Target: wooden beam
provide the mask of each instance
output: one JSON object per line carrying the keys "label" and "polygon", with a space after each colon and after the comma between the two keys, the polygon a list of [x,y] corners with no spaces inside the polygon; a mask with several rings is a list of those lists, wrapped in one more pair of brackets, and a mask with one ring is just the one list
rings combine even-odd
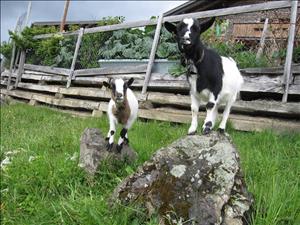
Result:
{"label": "wooden beam", "polygon": [[260,46],[257,53],[256,57],[256,61],[257,59],[258,61],[261,56],[262,55],[265,44],[265,39],[267,35],[268,27],[268,23],[269,19],[267,18],[266,17],[262,33],[260,42]]}
{"label": "wooden beam", "polygon": [[9,74],[8,81],[7,90],[11,89],[10,88],[11,79],[13,71],[13,67],[15,58],[16,46],[15,42],[13,40],[12,42],[12,46],[13,44],[12,50],[12,54],[10,63]]}
{"label": "wooden beam", "polygon": [[71,71],[70,69],[58,68],[57,67],[43,66],[29,64],[25,64],[24,67],[24,69],[28,70],[32,70],[35,71],[48,73],[53,74],[65,76],[69,76],[69,75]]}
{"label": "wooden beam", "polygon": [[141,73],[145,73],[147,68],[147,67],[146,63],[145,65],[131,66],[122,67],[106,68],[102,68],[84,69],[74,71],[74,75],[75,77],[92,76],[111,75],[114,74],[129,74],[134,73],[132,74]]}
{"label": "wooden beam", "polygon": [[[253,12],[269,10],[287,8],[291,6],[291,1],[272,1],[264,3],[250,5],[225,8],[214,10],[210,10],[201,12],[191,13],[179,15],[165,17],[162,22],[177,22],[181,20],[186,17],[191,17],[199,19],[203,18],[232,15],[237,14]],[[85,33],[93,33],[109,31],[113,31],[123,29],[133,28],[140,27],[157,24],[158,20],[154,19],[155,20],[147,20],[131,22],[113,25],[103,26],[85,29]],[[73,32],[63,33],[52,34],[48,34],[38,35],[33,38],[37,39],[48,38],[58,34],[67,35],[74,35],[78,33],[78,31]]]}
{"label": "wooden beam", "polygon": [[[250,101],[243,101],[239,100],[241,101],[236,101],[232,107],[232,112],[238,112],[256,114],[274,114],[288,116],[295,116],[293,117],[299,116],[300,119],[300,104],[295,102],[296,103],[285,103],[273,101],[260,100]],[[153,104],[160,105],[166,105],[189,109],[191,104],[190,96],[184,95],[154,92],[149,92],[147,99],[149,101]],[[201,105],[200,108],[201,110],[205,111],[205,105]],[[221,104],[220,109],[224,108],[224,104]]]}
{"label": "wooden beam", "polygon": [[63,32],[64,30],[65,23],[68,11],[70,0],[66,0],[65,3],[63,16],[60,26],[60,32]]}
{"label": "wooden beam", "polygon": [[148,84],[151,77],[152,68],[154,63],[156,53],[158,44],[159,42],[160,34],[162,26],[163,16],[163,14],[162,13],[159,17],[158,22],[156,28],[154,39],[152,45],[151,51],[148,64],[144,83],[142,90],[142,94],[146,94]]}
{"label": "wooden beam", "polygon": [[[240,69],[240,72],[244,75],[249,75],[247,74],[254,75],[262,75],[260,74],[269,75],[276,75],[274,76],[282,75],[284,72],[284,67],[282,66],[277,66],[279,67],[275,67],[257,68],[250,68]],[[300,64],[293,64],[292,67],[293,74],[298,75],[300,75]]]}
{"label": "wooden beam", "polygon": [[25,62],[26,54],[25,50],[21,50],[20,60],[19,62],[18,71],[15,84],[15,88],[19,87],[18,86],[18,84],[21,79],[22,75],[24,72],[24,66]]}
{"label": "wooden beam", "polygon": [[282,102],[287,102],[289,89],[291,73],[291,68],[293,52],[294,42],[296,26],[297,14],[298,1],[291,1],[292,7],[291,5],[291,10],[290,25],[288,41],[286,59],[285,64],[284,75],[283,77],[285,86],[285,90],[282,98]]}
{"label": "wooden beam", "polygon": [[70,87],[74,72],[75,68],[75,66],[79,50],[82,39],[82,37],[84,33],[84,28],[80,28],[80,31],[78,36],[76,45],[74,53],[72,62],[70,72],[67,83],[66,87],[68,88]]}

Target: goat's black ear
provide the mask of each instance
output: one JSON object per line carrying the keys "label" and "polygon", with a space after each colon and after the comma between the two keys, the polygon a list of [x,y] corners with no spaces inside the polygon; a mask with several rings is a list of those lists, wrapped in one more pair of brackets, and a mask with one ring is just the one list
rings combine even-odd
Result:
{"label": "goat's black ear", "polygon": [[105,81],[103,81],[103,85],[108,88],[111,89],[111,84]]}
{"label": "goat's black ear", "polygon": [[130,87],[134,81],[134,78],[130,78],[127,82],[127,86]]}
{"label": "goat's black ear", "polygon": [[168,31],[174,34],[178,33],[177,32],[177,28],[175,24],[169,22],[165,22],[164,25],[167,30]]}
{"label": "goat's black ear", "polygon": [[215,17],[212,17],[211,19],[200,22],[199,20],[201,31],[200,33],[202,33],[209,29],[213,24],[215,20]]}

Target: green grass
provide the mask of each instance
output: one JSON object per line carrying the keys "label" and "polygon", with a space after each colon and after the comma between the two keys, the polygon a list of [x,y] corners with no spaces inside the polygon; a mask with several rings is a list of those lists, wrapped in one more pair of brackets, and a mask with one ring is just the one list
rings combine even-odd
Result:
{"label": "green grass", "polygon": [[[77,118],[42,107],[33,107],[21,104],[17,104],[1,108],[1,152],[0,159],[3,160],[7,151],[19,150],[13,157],[12,162],[1,174],[1,224],[97,224],[112,225],[159,224],[155,217],[149,220],[144,212],[137,207],[123,206],[117,206],[112,209],[108,206],[108,199],[116,185],[146,160],[159,148],[169,144],[186,133],[189,125],[177,125],[160,122],[136,122],[129,132],[132,147],[137,150],[139,157],[138,161],[133,165],[102,165],[94,180],[89,179],[77,166],[77,161],[69,160],[74,153],[79,151],[79,141],[82,131],[87,127],[98,127],[106,134],[108,127],[108,122],[106,118]],[[240,151],[242,165],[249,190],[253,193],[256,201],[253,217],[253,224],[260,225],[293,225],[300,224],[300,193],[299,189],[300,157],[300,134],[276,135],[270,132],[256,133],[235,132],[230,128],[229,132]],[[29,156],[35,156],[34,160],[29,163]]]}

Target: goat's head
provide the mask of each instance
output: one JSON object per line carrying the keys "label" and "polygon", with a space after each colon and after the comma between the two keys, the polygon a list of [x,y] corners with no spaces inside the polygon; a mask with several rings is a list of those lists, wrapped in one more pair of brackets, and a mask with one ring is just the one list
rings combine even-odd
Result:
{"label": "goat's head", "polygon": [[127,90],[132,84],[134,80],[134,78],[131,78],[127,81],[122,80],[124,79],[119,78],[117,79],[110,79],[109,82],[104,81],[103,84],[103,85],[111,90],[112,99],[118,104],[122,104],[125,101],[126,97]]}
{"label": "goat's head", "polygon": [[194,47],[199,41],[200,34],[207,30],[213,23],[215,19],[214,17],[209,20],[201,23],[197,20],[192,18],[186,18],[184,19],[176,25],[172,23],[168,22],[164,23],[165,27],[167,30],[175,35],[178,43],[179,49],[182,52],[188,51]]}

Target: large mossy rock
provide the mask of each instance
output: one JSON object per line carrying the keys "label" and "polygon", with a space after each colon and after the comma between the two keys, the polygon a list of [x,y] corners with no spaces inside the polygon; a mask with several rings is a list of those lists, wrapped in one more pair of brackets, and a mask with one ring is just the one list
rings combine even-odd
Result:
{"label": "large mossy rock", "polygon": [[125,179],[116,189],[112,197],[112,201],[120,201],[124,204],[135,203],[142,205],[147,209],[149,214],[158,213],[163,224],[176,224],[181,221],[184,224],[213,225],[217,224],[228,225],[236,225],[247,224],[248,216],[250,208],[253,202],[252,196],[247,190],[240,167],[238,152],[228,137],[213,132],[209,135],[205,136],[194,135],[185,137],[164,148],[157,151],[152,158],[139,168],[137,172]]}
{"label": "large mossy rock", "polygon": [[80,153],[79,166],[85,170],[89,174],[93,176],[99,168],[100,164],[103,160],[110,160],[111,162],[120,161],[134,162],[137,158],[137,153],[127,145],[124,145],[121,153],[117,153],[116,144],[111,151],[106,151],[106,146],[107,142],[101,133],[99,129],[95,128],[86,128],[82,134],[80,141]]}

